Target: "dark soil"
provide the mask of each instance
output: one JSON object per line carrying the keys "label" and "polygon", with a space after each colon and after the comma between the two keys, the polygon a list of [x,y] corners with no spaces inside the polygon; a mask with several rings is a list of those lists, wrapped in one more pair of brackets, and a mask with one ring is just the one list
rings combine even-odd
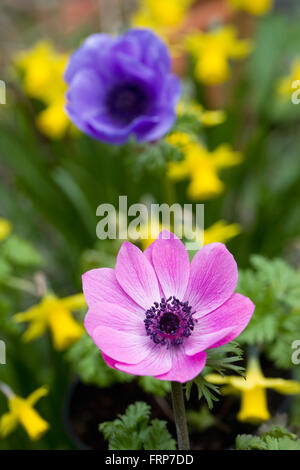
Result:
{"label": "dark soil", "polygon": [[[157,397],[145,393],[135,381],[123,384],[117,384],[109,388],[99,388],[95,386],[90,386],[77,381],[73,385],[70,391],[69,399],[66,405],[66,424],[71,438],[76,446],[81,449],[94,449],[103,450],[107,449],[107,445],[98,429],[99,423],[114,420],[118,414],[123,414],[128,406],[136,401],[143,401],[149,404],[152,410],[151,419],[156,418],[167,420],[169,432],[176,438],[175,424],[172,417],[171,402],[170,396],[165,398]],[[236,419],[240,404],[238,399],[227,395],[214,405],[213,414],[216,419],[216,424],[202,432],[191,429],[190,439],[192,449],[218,450],[234,448],[234,442],[237,434],[246,433],[254,433],[257,428],[249,424],[239,423]],[[269,409],[272,415],[287,411],[289,398],[268,390]],[[203,402],[198,400],[196,386],[194,388],[187,406],[187,410],[198,410]],[[285,377],[286,373],[275,371],[271,364],[267,364],[267,376],[272,377]]]}

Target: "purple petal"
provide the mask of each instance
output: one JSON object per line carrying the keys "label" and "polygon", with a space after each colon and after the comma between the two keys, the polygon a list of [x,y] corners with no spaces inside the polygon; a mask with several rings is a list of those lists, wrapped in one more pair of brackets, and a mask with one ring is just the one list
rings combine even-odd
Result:
{"label": "purple petal", "polygon": [[144,310],[131,299],[123,290],[117,280],[114,269],[108,268],[102,268],[98,269],[93,269],[82,275],[83,291],[85,299],[89,307],[92,307],[100,302],[107,302],[115,304],[133,313],[139,317],[144,314]]}
{"label": "purple petal", "polygon": [[115,366],[118,370],[134,375],[151,376],[163,374],[167,372],[171,369],[172,364],[170,350],[164,347],[160,347],[154,344],[151,347],[149,354],[144,360],[134,365],[130,364],[116,363]]}
{"label": "purple petal", "polygon": [[100,350],[107,356],[116,361],[131,364],[136,364],[144,359],[149,353],[150,339],[146,336],[136,335],[104,326],[98,326],[93,332],[92,338]]}
{"label": "purple petal", "polygon": [[166,298],[174,296],[181,300],[186,290],[189,278],[190,266],[188,254],[185,247],[181,241],[173,236],[172,238],[166,239],[159,238],[153,243],[152,254],[152,260],[158,279]]}
{"label": "purple petal", "polygon": [[144,322],[144,315],[138,316],[130,311],[119,306],[121,305],[101,302],[90,307],[85,317],[84,324],[85,328],[91,337],[95,329],[100,326],[107,326],[114,329],[138,335],[146,335],[146,332]]}
{"label": "purple petal", "polygon": [[[64,77],[65,81],[70,84],[76,74],[81,70],[85,68],[90,68],[94,70],[95,66],[103,64],[105,57],[106,61],[110,54],[111,47],[116,43],[116,38],[109,35],[100,33],[101,34],[94,34],[88,37],[83,43],[71,56],[67,65]],[[108,70],[104,68],[100,71],[98,67],[98,72],[106,75]]]}
{"label": "purple petal", "polygon": [[195,256],[191,264],[190,273],[190,278],[184,300],[188,301],[192,308],[196,313],[195,318],[198,318],[214,310],[224,303],[233,293],[236,287],[238,278],[238,272],[236,263],[233,257],[223,244],[219,243],[212,243],[201,248]]}
{"label": "purple petal", "polygon": [[182,383],[184,383],[196,377],[202,371],[205,366],[206,362],[206,352],[200,352],[199,354],[192,356],[187,356],[184,350],[184,346],[179,348],[172,348],[172,366],[170,371],[164,374],[155,376],[157,379],[164,380],[176,381]]}
{"label": "purple petal", "polygon": [[160,294],[157,279],[154,271],[150,263],[141,251],[134,245],[128,242],[124,242],[118,254],[115,272],[118,282],[124,290],[132,299],[146,310],[150,308],[155,301],[160,301]]}
{"label": "purple petal", "polygon": [[129,39],[133,41],[139,45],[139,54],[138,58],[145,64],[152,68],[156,68],[158,70],[163,74],[170,72],[171,66],[171,60],[169,52],[167,46],[149,29],[141,29],[137,28],[131,30],[125,34],[124,38]]}
{"label": "purple petal", "polygon": [[67,95],[67,101],[71,101],[74,112],[81,113],[82,117],[89,115],[91,116],[99,114],[99,109],[101,105],[104,111],[105,107],[103,101],[104,94],[103,85],[97,74],[92,69],[83,69],[77,73],[69,88]]}

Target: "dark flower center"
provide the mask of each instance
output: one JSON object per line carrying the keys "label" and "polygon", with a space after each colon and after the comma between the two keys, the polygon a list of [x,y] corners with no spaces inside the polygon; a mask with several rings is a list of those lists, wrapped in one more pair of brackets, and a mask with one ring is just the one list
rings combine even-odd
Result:
{"label": "dark flower center", "polygon": [[126,84],[124,85],[120,85],[113,88],[108,95],[107,100],[108,111],[113,118],[120,122],[124,124],[128,124],[134,119],[145,112],[147,107],[148,101],[146,95],[140,87],[134,84]]}
{"label": "dark flower center", "polygon": [[196,321],[193,317],[192,307],[186,302],[180,302],[175,296],[171,296],[168,300],[162,298],[160,303],[155,302],[153,306],[145,312],[146,318],[144,321],[147,334],[156,344],[166,345],[168,349],[171,346],[177,346],[183,343],[184,339],[189,337],[194,329],[194,325]]}

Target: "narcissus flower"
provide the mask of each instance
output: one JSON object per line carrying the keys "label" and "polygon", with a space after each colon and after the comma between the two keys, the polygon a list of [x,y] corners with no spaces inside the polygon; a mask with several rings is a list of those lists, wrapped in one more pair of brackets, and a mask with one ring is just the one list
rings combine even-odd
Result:
{"label": "narcissus flower", "polygon": [[115,269],[100,268],[89,271],[83,275],[83,290],[89,309],[85,319],[85,328],[101,351],[104,359],[110,367],[134,375],[154,376],[158,379],[185,382],[192,379],[202,371],[206,362],[205,350],[223,345],[237,337],[247,325],[254,310],[254,306],[250,299],[234,292],[237,283],[238,275],[236,262],[224,245],[217,243],[207,245],[198,251],[190,265],[188,252],[181,241],[168,232],[163,231],[144,253],[137,247],[129,242],[124,242],[119,252]]}
{"label": "narcissus flower", "polygon": [[177,115],[180,117],[184,115],[190,115],[196,118],[203,126],[208,127],[215,126],[223,123],[226,119],[226,115],[224,111],[220,110],[205,110],[201,104],[194,102],[189,102],[179,101],[177,108]]}
{"label": "narcissus flower", "polygon": [[242,160],[242,155],[238,152],[233,151],[228,144],[221,145],[211,152],[205,148],[203,144],[198,141],[192,139],[188,134],[180,132],[175,132],[167,137],[168,142],[177,147],[184,154],[184,160],[177,162],[170,162],[168,170],[169,177],[173,180],[178,181],[190,178],[191,181],[188,187],[188,194],[191,199],[207,199],[215,197],[221,194],[225,188],[224,184],[219,177],[220,170],[239,164]]}
{"label": "narcissus flower", "polygon": [[266,378],[263,374],[258,359],[252,357],[249,361],[246,373],[246,381],[243,377],[235,376],[222,376],[215,374],[209,374],[205,377],[210,383],[221,385],[226,385],[223,389],[223,394],[238,393],[241,395],[241,408],[237,416],[240,421],[254,423],[267,420],[271,417],[268,409],[266,389],[270,388],[282,394],[300,394],[300,384],[295,381],[278,378]]}
{"label": "narcissus flower", "polygon": [[47,294],[39,304],[32,307],[24,313],[15,314],[15,321],[20,322],[30,322],[29,327],[23,336],[24,341],[30,341],[39,337],[44,334],[48,327],[51,332],[55,349],[59,350],[63,350],[67,348],[81,337],[83,330],[82,325],[75,320],[72,315],[71,311],[80,309],[86,305],[83,294],[79,294],[61,299],[57,298],[51,294]]}
{"label": "narcissus flower", "polygon": [[95,34],[89,37],[83,44],[71,57],[65,73],[65,79],[69,86],[66,110],[73,123],[84,132],[93,138],[114,144],[123,144],[133,135],[139,141],[155,141],[168,132],[175,121],[175,107],[180,95],[180,82],[171,72],[171,61],[167,47],[151,30],[134,29],[121,36],[115,37],[104,34]]}
{"label": "narcissus flower", "polygon": [[273,0],[227,0],[230,5],[237,9],[246,11],[247,12],[251,14],[256,15],[258,16],[263,15],[269,11],[272,8],[273,4]]}
{"label": "narcissus flower", "polygon": [[134,26],[151,28],[160,33],[175,27],[179,25],[184,18],[188,9],[195,0],[166,0],[162,1],[152,0],[139,0],[139,9],[133,14],[132,23]]}
{"label": "narcissus flower", "polygon": [[292,94],[295,89],[294,87],[293,89],[293,83],[297,81],[299,81],[300,83],[300,58],[298,58],[293,61],[290,73],[286,77],[282,78],[279,80],[277,90],[279,95],[280,95],[285,99],[290,99]]}
{"label": "narcissus flower", "polygon": [[231,26],[224,26],[206,33],[202,32],[191,33],[186,40],[186,47],[195,59],[196,63],[195,70],[195,77],[201,82],[208,85],[217,85],[226,82],[230,76],[230,72],[229,59],[241,59],[248,55],[251,50],[251,43],[247,40],[238,40],[237,35],[237,30]]}
{"label": "narcissus flower", "polygon": [[[214,242],[225,243],[241,233],[241,228],[239,224],[227,224],[225,221],[221,220],[204,230],[204,234],[200,229],[196,230],[195,237],[192,241],[198,242],[200,248],[204,245],[209,244]],[[141,235],[138,241],[144,251],[148,246],[152,244],[162,230],[165,229],[159,221],[150,219],[152,220],[148,224],[146,223],[141,226],[140,235]],[[174,231],[176,234],[176,229]]]}
{"label": "narcissus flower", "polygon": [[34,406],[39,399],[47,395],[48,391],[46,387],[42,387],[33,392],[25,399],[16,395],[6,386],[0,390],[8,392],[7,393],[9,412],[5,413],[0,419],[0,436],[4,438],[15,430],[18,425],[21,424],[31,440],[37,440],[41,438],[44,433],[48,431],[49,425],[37,412],[34,408]]}
{"label": "narcissus flower", "polygon": [[0,241],[1,241],[8,237],[10,234],[12,230],[12,225],[7,219],[1,218],[0,219]]}
{"label": "narcissus flower", "polygon": [[227,224],[224,220],[220,220],[209,227],[204,231],[204,245],[216,242],[220,242],[225,243],[231,239],[235,237],[241,233],[241,227],[238,223],[231,224]]}
{"label": "narcissus flower", "polygon": [[24,73],[23,86],[25,92],[29,97],[37,99],[43,102],[46,106],[45,110],[38,114],[36,121],[38,129],[50,138],[57,139],[62,138],[70,127],[70,122],[64,110],[64,95],[67,87],[63,80],[63,73],[68,59],[68,55],[56,52],[50,42],[46,41],[41,41],[28,51],[23,52],[17,55],[16,60],[16,65]]}

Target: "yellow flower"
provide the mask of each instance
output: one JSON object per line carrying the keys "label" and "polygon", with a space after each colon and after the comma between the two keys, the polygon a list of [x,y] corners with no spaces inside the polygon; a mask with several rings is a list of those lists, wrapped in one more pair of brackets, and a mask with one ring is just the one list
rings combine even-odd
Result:
{"label": "yellow flower", "polygon": [[15,321],[20,322],[29,322],[30,325],[23,336],[24,341],[30,341],[41,336],[49,328],[51,332],[55,349],[60,351],[65,349],[79,339],[83,332],[83,326],[73,319],[71,311],[79,309],[86,305],[83,294],[79,294],[61,299],[56,298],[53,294],[47,294],[38,305],[32,307],[24,313],[15,314]]}
{"label": "yellow flower", "polygon": [[16,64],[23,74],[23,87],[26,94],[32,98],[38,99],[46,105],[46,109],[37,116],[37,125],[40,131],[51,138],[61,138],[66,132],[70,126],[70,122],[63,108],[64,102],[64,97],[67,87],[63,80],[63,74],[68,58],[67,54],[57,53],[49,41],[41,41],[28,51],[18,54],[16,58]]}
{"label": "yellow flower", "polygon": [[192,139],[188,134],[180,132],[175,132],[167,137],[168,142],[175,146],[177,146],[184,156],[183,160],[179,162],[170,162],[168,170],[168,175],[172,180],[179,181],[190,177],[190,183],[188,187],[188,194],[191,199],[207,199],[215,197],[221,194],[224,190],[224,184],[220,179],[218,174],[221,169],[239,164],[242,160],[241,154],[232,150],[229,145],[225,144],[221,145],[211,152],[205,148],[203,144]]}
{"label": "yellow flower", "polygon": [[258,16],[263,15],[271,9],[273,5],[273,0],[227,0],[230,5],[237,9],[243,10],[251,14],[256,15]]}
{"label": "yellow flower", "polygon": [[204,231],[204,245],[216,242],[225,243],[231,239],[235,237],[241,233],[241,229],[240,225],[236,223],[232,224],[227,224],[224,220],[220,220],[214,224]]}
{"label": "yellow flower", "polygon": [[200,32],[191,33],[186,39],[186,47],[196,60],[195,73],[196,78],[201,82],[208,85],[217,85],[226,82],[230,76],[229,59],[242,59],[250,53],[251,49],[251,42],[248,40],[237,40],[237,30],[231,26],[224,26],[206,33]]}
{"label": "yellow flower", "polygon": [[279,80],[277,90],[278,94],[282,96],[284,98],[290,98],[292,93],[293,93],[293,82],[298,81],[300,80],[300,58],[298,58],[293,61],[291,69],[289,75]]}
{"label": "yellow flower", "polygon": [[132,18],[132,25],[140,27],[147,27],[155,30],[160,33],[161,32],[177,26],[183,19],[188,9],[195,0],[139,0],[139,9],[134,14]]}
{"label": "yellow flower", "polygon": [[219,385],[225,384],[226,385],[223,389],[224,394],[236,393],[237,391],[241,396],[241,408],[237,416],[239,421],[254,423],[267,420],[271,417],[268,409],[266,389],[270,388],[282,394],[300,394],[300,384],[295,381],[278,378],[266,378],[263,374],[258,359],[252,357],[249,361],[246,373],[246,381],[243,377],[235,376],[222,376],[215,374],[208,374],[205,378],[211,383]]}
{"label": "yellow flower", "polygon": [[[200,229],[196,229],[195,237],[193,241],[199,243],[199,250],[204,245],[216,242],[224,243],[241,233],[241,228],[239,224],[228,224],[224,221],[220,220],[204,231],[204,244],[203,241],[203,231]],[[176,227],[171,228],[169,227],[165,227],[157,220],[152,219],[149,222],[141,225],[140,234],[140,238],[137,240],[141,246],[143,252],[152,243],[155,241],[161,231],[165,229],[174,231],[174,233],[177,233]],[[184,227],[182,227],[182,232],[184,235]]]}
{"label": "yellow flower", "polygon": [[37,117],[36,122],[38,129],[44,134],[53,139],[59,139],[63,137],[66,133],[70,126],[70,122],[67,116],[64,111],[62,112],[64,104],[64,97],[59,97],[57,100],[52,102],[46,109],[39,113]]}
{"label": "yellow flower", "polygon": [[177,114],[179,117],[186,114],[191,115],[197,119],[202,125],[208,127],[218,125],[223,123],[226,119],[226,115],[224,111],[220,110],[215,110],[211,111],[205,110],[201,104],[194,102],[189,102],[180,101],[177,106]]}
{"label": "yellow flower", "polygon": [[12,230],[12,224],[7,220],[3,218],[0,218],[0,241],[3,240],[9,236]]}
{"label": "yellow flower", "polygon": [[46,387],[41,387],[31,394],[25,399],[13,394],[8,397],[8,402],[9,412],[5,413],[0,419],[0,436],[4,438],[15,430],[15,429],[20,423],[26,431],[31,440],[37,440],[49,429],[49,425],[36,411],[33,407],[38,400],[48,394],[48,391]]}

